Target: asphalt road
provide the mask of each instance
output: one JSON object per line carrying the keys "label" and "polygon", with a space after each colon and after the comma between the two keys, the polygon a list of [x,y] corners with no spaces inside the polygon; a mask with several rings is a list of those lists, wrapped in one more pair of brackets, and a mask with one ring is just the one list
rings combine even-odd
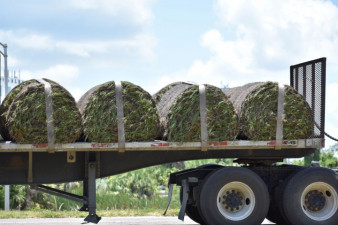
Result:
{"label": "asphalt road", "polygon": [[[183,222],[177,219],[177,217],[105,217],[100,221],[99,225],[196,225],[196,223],[189,219],[190,218],[185,217],[185,221]],[[9,225],[56,225],[78,225],[83,223],[83,218],[64,218],[52,219],[46,218],[48,219],[0,219],[0,225],[4,224]],[[267,220],[266,219],[262,225],[274,224]]]}

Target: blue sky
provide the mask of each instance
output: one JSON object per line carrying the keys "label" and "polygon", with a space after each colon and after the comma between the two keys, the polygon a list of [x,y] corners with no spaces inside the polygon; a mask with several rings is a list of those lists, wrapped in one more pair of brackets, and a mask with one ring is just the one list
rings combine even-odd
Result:
{"label": "blue sky", "polygon": [[[76,99],[93,86],[112,80],[126,80],[141,86],[150,93],[154,93],[167,84],[178,80],[217,85],[226,84],[232,87],[255,81],[276,81],[289,84],[289,65],[298,63],[324,56],[328,58],[326,131],[338,137],[338,105],[336,101],[338,93],[338,1],[320,0],[235,0],[123,0],[60,0],[56,1],[32,0],[28,1],[20,0],[0,0],[1,15],[0,26],[0,42],[8,44],[9,63],[10,69],[20,70],[22,79],[47,77],[58,82],[69,90]],[[334,142],[327,142],[330,146]]]}

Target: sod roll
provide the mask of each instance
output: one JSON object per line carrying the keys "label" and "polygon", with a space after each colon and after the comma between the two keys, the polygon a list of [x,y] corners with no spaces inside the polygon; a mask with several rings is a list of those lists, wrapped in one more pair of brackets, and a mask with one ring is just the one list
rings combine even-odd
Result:
{"label": "sod roll", "polygon": [[[228,95],[239,113],[241,137],[245,137],[251,140],[276,140],[278,93],[278,83],[272,82],[266,82],[264,83],[251,83],[240,87],[228,89],[224,91],[226,95]],[[311,109],[305,99],[291,87],[287,85],[284,85],[285,91],[283,122],[283,138],[284,140],[309,138],[313,133],[313,128],[314,126]]]}
{"label": "sod roll", "polygon": [[[109,143],[118,141],[118,130],[117,115],[115,81],[111,81],[95,87],[91,89],[81,97],[78,103],[78,106],[82,115],[84,131],[84,136],[86,140],[93,142]],[[150,94],[140,87],[129,82],[122,82],[122,91],[124,120],[125,141],[152,141],[158,138],[161,134],[159,119],[155,104]]]}
{"label": "sod roll", "polygon": [[[46,105],[45,84],[41,83],[36,80],[31,80],[27,86],[19,87],[21,91],[17,93],[13,99],[7,112],[7,127],[11,138],[21,144],[25,144],[32,143],[37,144],[48,143],[46,115]],[[54,135],[55,143],[71,143],[76,141],[80,136],[82,132],[81,116],[74,99],[67,90],[55,82],[47,79],[43,79],[50,84],[52,92],[52,109],[53,107],[51,125],[54,129]]]}
{"label": "sod roll", "polygon": [[[167,86],[158,92],[163,94],[157,104],[158,109],[160,113],[161,122],[165,130],[165,137],[168,141],[179,142],[197,142],[201,141],[201,128],[200,105],[200,101],[199,86],[181,82],[177,82]],[[224,93],[218,88],[210,85],[206,85],[207,131],[209,141],[215,141],[234,140],[237,134],[237,128],[238,120],[237,115],[233,106]],[[159,94],[155,94],[152,98],[156,99]]]}
{"label": "sod roll", "polygon": [[193,85],[194,84],[182,82],[176,82],[168,85],[163,88],[156,93],[152,96],[156,104],[156,106],[160,116],[161,130],[166,134],[167,121],[167,117],[171,107],[179,95],[181,94],[187,89]]}
{"label": "sod roll", "polygon": [[5,98],[0,107],[0,132],[3,139],[9,141],[7,140],[11,140],[11,137],[9,133],[8,129],[6,125],[7,121],[6,116],[7,118],[8,110],[9,108],[17,94],[20,93],[21,90],[28,85],[34,83],[38,83],[38,81],[33,79],[31,80],[25,81],[21,83],[12,89]]}

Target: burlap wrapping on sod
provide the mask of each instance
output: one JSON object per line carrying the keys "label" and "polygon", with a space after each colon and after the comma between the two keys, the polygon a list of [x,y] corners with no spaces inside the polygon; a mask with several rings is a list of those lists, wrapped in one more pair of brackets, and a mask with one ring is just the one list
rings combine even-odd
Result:
{"label": "burlap wrapping on sod", "polygon": [[[28,85],[19,88],[22,90],[15,96],[8,110],[7,117],[7,127],[11,138],[21,144],[35,143],[34,144],[48,143],[46,117],[46,107],[44,85],[35,80],[31,80]],[[55,143],[71,143],[76,141],[80,136],[82,132],[81,116],[74,99],[68,91],[57,83],[47,79],[43,79],[51,84],[52,92],[54,128],[55,134]]]}
{"label": "burlap wrapping on sod", "polygon": [[[109,143],[118,141],[118,129],[115,90],[115,83],[114,81],[108,82],[90,89],[87,93],[82,96],[78,103],[78,106],[82,114],[83,125],[84,129],[84,135],[86,140],[93,142]],[[160,126],[159,119],[154,101],[152,100],[151,95],[140,87],[128,82],[122,82],[123,109],[124,113],[125,139],[127,141],[150,141],[154,140],[160,136]]]}
{"label": "burlap wrapping on sod", "polygon": [[[200,111],[199,89],[198,85],[194,85],[178,82],[173,84],[169,85],[164,88],[166,90],[161,90],[157,93],[163,93],[160,100],[157,104],[161,118],[161,122],[165,130],[165,138],[170,141],[179,142],[195,142],[201,140]],[[206,85],[207,115],[207,119],[208,141],[215,141],[234,140],[238,132],[237,128],[238,120],[237,115],[233,106],[222,91],[218,88],[210,85]],[[155,94],[152,98],[156,98],[159,95]]]}
{"label": "burlap wrapping on sod", "polygon": [[178,96],[184,92],[187,89],[192,86],[192,84],[183,82],[176,82],[168,85],[163,88],[156,93],[152,96],[156,104],[156,106],[160,116],[161,129],[165,137],[167,134],[166,130],[167,124],[167,117],[171,107],[176,100]]}
{"label": "burlap wrapping on sod", "polygon": [[[228,95],[239,113],[241,136],[245,136],[251,140],[272,140],[276,139],[277,114],[278,96],[278,83],[270,82],[263,83],[253,83],[247,84],[241,87],[231,88],[224,91],[226,95]],[[309,138],[313,133],[313,127],[314,127],[311,109],[308,104],[301,95],[296,92],[292,87],[285,85],[285,96],[283,120],[283,139],[300,139]]]}

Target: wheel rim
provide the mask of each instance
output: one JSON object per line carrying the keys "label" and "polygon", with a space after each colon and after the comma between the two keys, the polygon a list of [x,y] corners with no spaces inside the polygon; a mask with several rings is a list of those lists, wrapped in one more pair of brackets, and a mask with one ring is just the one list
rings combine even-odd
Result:
{"label": "wheel rim", "polygon": [[330,185],[326,183],[322,182],[315,182],[306,187],[303,192],[301,198],[301,204],[303,212],[310,218],[317,221],[323,221],[328,219],[332,217],[336,213],[338,206],[338,198],[337,191]]}
{"label": "wheel rim", "polygon": [[217,196],[217,206],[220,213],[226,218],[233,221],[239,221],[244,219],[248,217],[252,212],[255,206],[256,201],[255,200],[255,196],[251,188],[247,185],[241,182],[231,182],[222,187]]}

